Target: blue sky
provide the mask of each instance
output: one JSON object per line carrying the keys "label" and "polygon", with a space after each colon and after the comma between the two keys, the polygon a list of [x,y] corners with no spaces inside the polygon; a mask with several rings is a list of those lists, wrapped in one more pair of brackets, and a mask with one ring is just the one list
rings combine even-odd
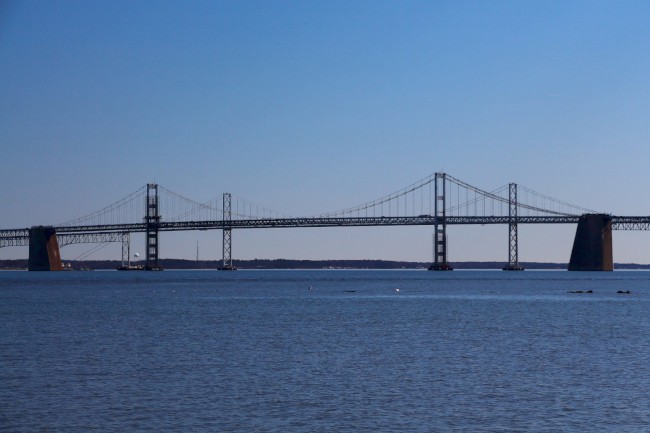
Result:
{"label": "blue sky", "polygon": [[[4,1],[0,5],[0,142],[2,146],[2,229],[65,221],[94,211],[152,181],[201,201],[229,192],[291,215],[310,215],[351,206],[388,194],[439,170],[488,190],[513,182],[585,207],[621,215],[650,215],[650,121],[650,3],[646,1],[191,1]],[[431,260],[431,228],[415,228],[316,229],[234,232],[233,254],[238,258],[363,258]],[[449,230],[451,260],[507,260],[507,227],[455,227]],[[568,261],[575,227],[520,227],[520,260]],[[220,233],[163,234],[161,256],[194,258],[198,240],[203,258],[220,258]],[[615,260],[650,263],[650,233],[615,233]],[[0,258],[26,257],[26,248],[2,248]],[[73,258],[80,247],[65,247],[63,257]],[[118,245],[99,254],[119,257]]]}

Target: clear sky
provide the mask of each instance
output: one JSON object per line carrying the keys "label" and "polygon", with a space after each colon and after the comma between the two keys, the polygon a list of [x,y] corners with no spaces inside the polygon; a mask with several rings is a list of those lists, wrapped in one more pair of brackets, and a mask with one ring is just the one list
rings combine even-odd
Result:
{"label": "clear sky", "polygon": [[[227,191],[290,215],[311,215],[351,206],[385,195],[440,170],[487,190],[513,182],[578,205],[620,215],[650,215],[650,1],[119,1],[65,1],[1,0],[0,5],[0,59],[1,229],[62,222],[92,212],[152,181],[202,202]],[[256,230],[233,233],[234,258],[323,258],[431,260],[431,227],[391,228]],[[449,229],[450,260],[507,260],[507,227],[453,227]],[[520,261],[568,261],[575,227],[569,226],[520,226]],[[161,257],[195,258],[198,240],[202,259],[221,257],[221,232],[161,234]],[[650,263],[650,232],[614,233],[614,260]],[[27,257],[27,248],[0,248],[0,258]],[[113,245],[95,257],[119,258],[119,245]],[[72,259],[86,247],[65,247],[63,257]]]}

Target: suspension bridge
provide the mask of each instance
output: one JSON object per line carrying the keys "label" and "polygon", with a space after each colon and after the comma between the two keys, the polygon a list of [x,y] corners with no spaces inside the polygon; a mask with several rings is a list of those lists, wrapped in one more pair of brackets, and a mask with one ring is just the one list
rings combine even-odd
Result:
{"label": "suspension bridge", "polygon": [[518,224],[578,224],[568,270],[613,270],[612,230],[650,230],[650,216],[615,216],[580,207],[551,197],[512,182],[491,191],[483,190],[445,173],[435,173],[398,191],[359,205],[318,215],[301,217],[288,216],[227,193],[206,202],[198,202],[159,185],[151,183],[104,208],[80,218],[59,224],[0,230],[0,247],[29,246],[29,270],[61,270],[62,266],[59,248],[70,244],[122,242],[122,263],[128,263],[130,255],[130,234],[145,233],[144,270],[159,270],[159,238],[162,231],[221,230],[223,238],[221,270],[234,270],[232,259],[232,231],[242,229],[323,227],[389,226],[433,226],[433,256],[430,270],[452,270],[447,258],[447,225],[496,224],[508,225],[508,261],[503,270],[522,270],[518,257]]}

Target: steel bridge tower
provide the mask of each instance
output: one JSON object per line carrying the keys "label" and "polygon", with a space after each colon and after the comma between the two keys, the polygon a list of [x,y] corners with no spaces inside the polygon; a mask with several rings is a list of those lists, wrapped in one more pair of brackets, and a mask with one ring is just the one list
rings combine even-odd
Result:
{"label": "steel bridge tower", "polygon": [[433,244],[434,250],[434,263],[427,269],[438,271],[449,271],[454,269],[447,263],[447,245],[446,222],[446,173],[435,173],[435,231]]}
{"label": "steel bridge tower", "polygon": [[121,267],[130,267],[130,232],[123,232],[121,235],[122,257],[121,263]]}
{"label": "steel bridge tower", "polygon": [[518,263],[518,237],[517,214],[518,205],[517,204],[517,183],[509,183],[509,218],[508,222],[509,228],[509,240],[508,244],[509,258],[508,264],[502,269],[509,271],[520,271],[525,269]]}
{"label": "steel bridge tower", "polygon": [[[225,225],[223,231],[222,254],[222,265],[218,270],[228,270],[226,271],[236,270],[232,263],[232,227],[229,225]],[[231,193],[223,193],[223,218],[224,222],[228,222],[232,221],[231,200]]]}
{"label": "steel bridge tower", "polygon": [[145,215],[146,233],[146,252],[145,256],[146,260],[145,265],[145,270],[162,270],[158,263],[159,255],[159,227],[160,219],[159,208],[158,185],[154,183],[148,183],[147,188]]}

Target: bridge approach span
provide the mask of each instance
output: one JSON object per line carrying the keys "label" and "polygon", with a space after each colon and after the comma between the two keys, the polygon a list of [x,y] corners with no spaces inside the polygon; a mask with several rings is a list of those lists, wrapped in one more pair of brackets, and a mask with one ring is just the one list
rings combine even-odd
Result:
{"label": "bridge approach span", "polygon": [[[444,221],[447,225],[477,225],[516,224],[577,224],[580,216],[536,216],[532,217],[522,216],[513,218],[505,216],[451,216],[442,218],[426,215],[414,217],[337,217],[293,218],[274,218],[175,222],[160,222],[156,225],[159,231],[221,230],[226,229],[279,228],[391,226],[414,226],[425,225],[434,226]],[[61,237],[84,235],[108,235],[114,233],[135,233],[147,231],[147,223],[136,223],[132,224],[116,224],[69,226],[54,226],[55,232]],[[650,231],[650,216],[612,216],[612,230]],[[29,245],[29,229],[16,229],[0,230],[0,247]],[[103,241],[111,237],[90,237],[88,243],[96,239]],[[61,244],[74,243],[65,241]]]}

